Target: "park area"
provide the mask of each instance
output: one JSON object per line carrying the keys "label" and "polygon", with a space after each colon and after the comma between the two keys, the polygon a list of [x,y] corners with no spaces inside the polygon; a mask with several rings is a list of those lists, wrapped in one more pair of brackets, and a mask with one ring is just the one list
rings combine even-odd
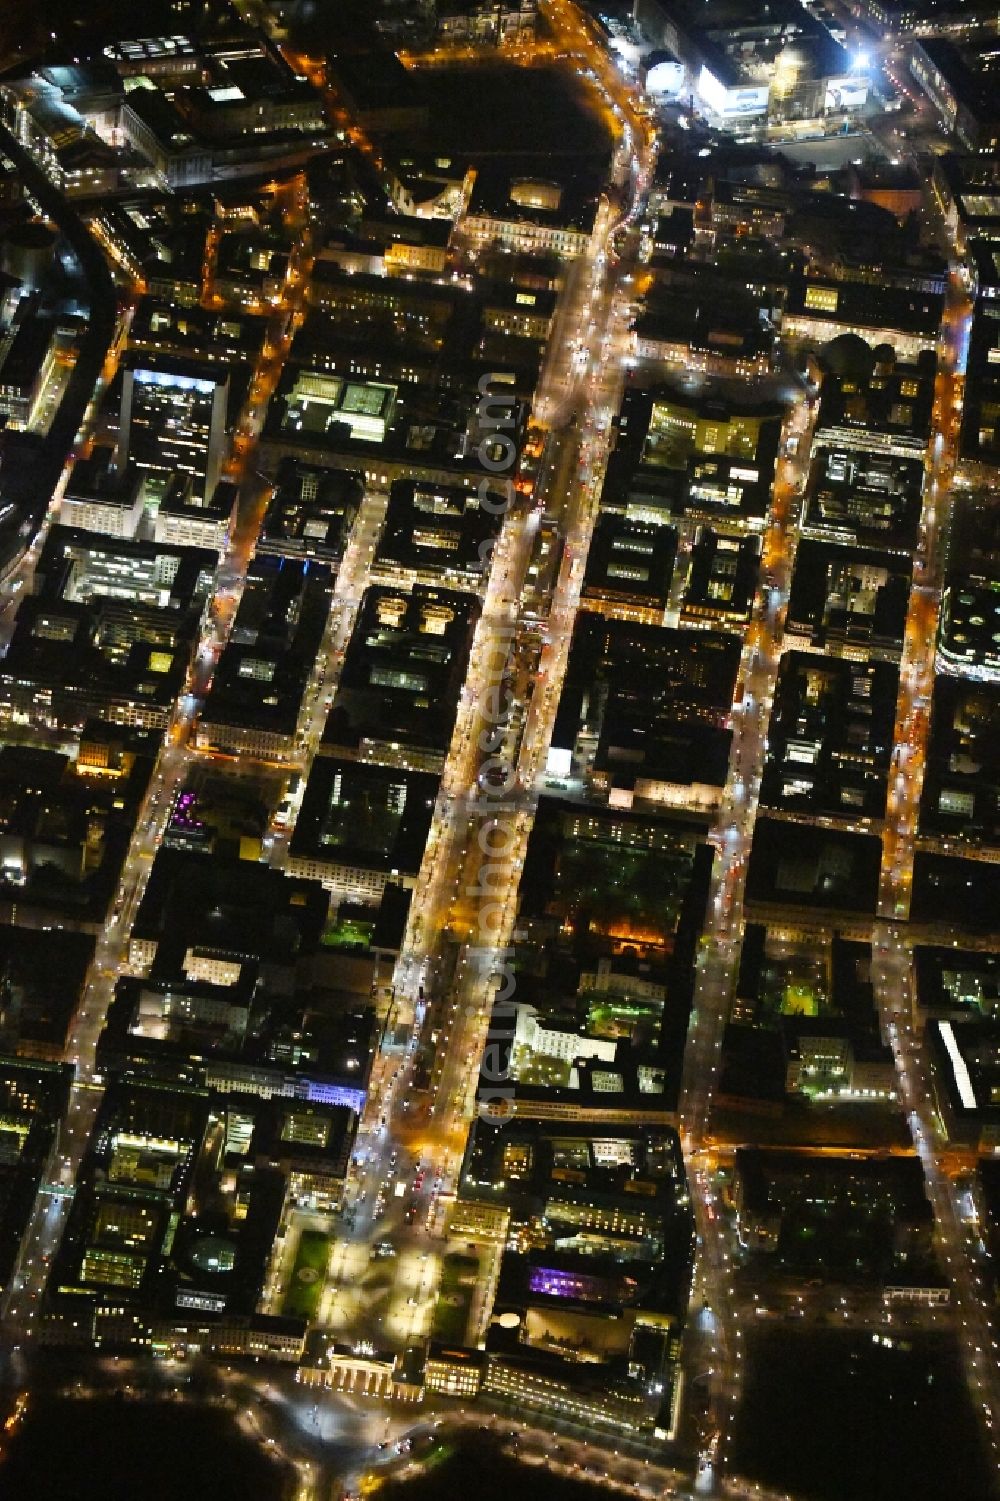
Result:
{"label": "park area", "polygon": [[433,1323],[435,1339],[452,1344],[462,1344],[465,1340],[473,1293],[479,1273],[478,1260],[472,1256],[453,1254],[444,1258]]}
{"label": "park area", "polygon": [[320,1231],[305,1229],[301,1234],[292,1271],[281,1310],[285,1316],[310,1320],[315,1318],[324,1286],[331,1245],[330,1237]]}

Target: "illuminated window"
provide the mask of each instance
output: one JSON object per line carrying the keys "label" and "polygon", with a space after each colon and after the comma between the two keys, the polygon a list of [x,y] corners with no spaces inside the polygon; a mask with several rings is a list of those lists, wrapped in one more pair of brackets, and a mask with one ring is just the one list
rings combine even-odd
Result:
{"label": "illuminated window", "polygon": [[836,288],[820,286],[811,286],[806,289],[805,300],[805,306],[811,309],[834,312],[838,309],[839,294]]}

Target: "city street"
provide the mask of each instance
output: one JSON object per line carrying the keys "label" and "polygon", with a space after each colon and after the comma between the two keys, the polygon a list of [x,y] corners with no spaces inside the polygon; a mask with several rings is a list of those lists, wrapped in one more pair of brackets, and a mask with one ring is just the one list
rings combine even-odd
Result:
{"label": "city street", "polygon": [[718,1231],[724,1212],[708,1146],[711,1107],[718,1079],[723,1036],[730,1013],[743,930],[743,894],[766,749],[766,735],[782,651],[784,616],[795,558],[802,490],[808,470],[812,416],[806,403],[791,408],[783,428],[781,452],[787,451],[789,439],[796,439],[795,456],[781,459],[763,542],[760,583],[745,640],[732,717],[733,741],[728,778],[712,836],[715,856],[697,968],[694,1005],[689,1026],[678,1118],[693,1190],[699,1248],[694,1277],[694,1297],[713,1311],[710,1321],[690,1320],[685,1336],[684,1369],[689,1382],[709,1371],[711,1396],[712,1468],[720,1471],[725,1464],[731,1425],[739,1395],[742,1358],[742,1331],[729,1254]]}

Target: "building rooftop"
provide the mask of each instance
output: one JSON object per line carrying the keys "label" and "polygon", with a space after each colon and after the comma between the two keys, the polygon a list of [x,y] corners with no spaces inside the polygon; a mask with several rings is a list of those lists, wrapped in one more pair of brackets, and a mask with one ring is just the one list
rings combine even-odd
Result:
{"label": "building rooftop", "polygon": [[365,591],[345,656],[336,694],[323,733],[323,747],[356,753],[366,746],[398,746],[402,756],[443,758],[450,743],[480,603],[469,595],[417,585],[410,592],[374,586]]}
{"label": "building rooftop", "polygon": [[323,638],[331,599],[331,573],[323,563],[258,554],[250,564],[229,640],[218,662],[202,714],[200,733],[210,736],[216,726],[247,726],[286,736],[294,735],[305,691]]}
{"label": "building rooftop", "polygon": [[58,1124],[68,1106],[72,1073],[71,1066],[58,1062],[45,1062],[0,1055],[0,1145],[0,1283],[6,1286],[14,1270],[23,1238],[29,1226],[37,1192],[57,1139]]}
{"label": "building rooftop", "polygon": [[974,572],[956,572],[948,578],[941,596],[938,647],[944,670],[958,671],[974,678],[996,680],[1000,674],[1000,577]]}
{"label": "building rooftop", "polygon": [[971,1131],[977,1134],[984,1125],[991,1125],[994,1133],[1000,1125],[1000,1106],[996,1103],[1000,1094],[1000,1024],[992,1020],[959,1021],[932,1019],[927,1024],[926,1033],[937,1092],[945,1099],[949,1119],[958,1126],[952,1133],[959,1136]]}
{"label": "building rooftop", "polygon": [[594,789],[618,802],[660,800],[660,784],[720,786],[725,782],[731,738],[728,725],[740,656],[739,638],[712,631],[691,632],[628,622],[585,612],[578,616],[546,768],[551,776],[586,776]]}
{"label": "building rooftop", "polygon": [[656,818],[619,809],[577,804],[543,795],[528,843],[519,895],[518,922],[542,940],[559,936],[575,942],[582,955],[597,946],[603,952],[632,950],[638,955],[662,958],[685,945],[703,910],[711,861],[699,852],[702,834],[697,821],[680,816]]}
{"label": "building rooftop", "polygon": [[160,543],[107,536],[82,529],[55,525],[49,530],[36,567],[35,592],[46,601],[89,605],[108,600],[132,602],[145,607],[182,613],[199,612],[211,591],[218,555],[209,549],[172,546]]}
{"label": "building rooftop", "polygon": [[129,342],[131,348],[159,354],[172,354],[182,358],[191,354],[216,360],[254,362],[260,354],[266,333],[266,317],[248,312],[222,312],[201,307],[180,305],[165,296],[148,296],[140,300],[131,324]]}
{"label": "building rooftop", "polygon": [[322,468],[287,457],[279,464],[274,488],[262,525],[258,551],[315,558],[334,566],[341,562],[365,489],[363,476],[356,471]]}
{"label": "building rooftop", "polygon": [[589,235],[593,230],[598,203],[597,184],[588,177],[560,172],[558,179],[549,176],[526,163],[524,173],[512,171],[508,161],[492,163],[485,160],[478,165],[467,212],[470,218],[485,218],[573,230]]}
{"label": "building rooftop", "polygon": [[91,452],[77,459],[72,468],[65,493],[67,498],[130,508],[136,503],[143,476],[132,465],[119,470],[114,464],[114,448],[110,445],[95,444]]}
{"label": "building rooftop", "polygon": [[849,330],[888,330],[927,338],[932,348],[940,326],[944,301],[940,294],[908,291],[881,284],[853,281],[836,281],[798,275],[789,280],[784,316],[806,316],[821,322],[846,325]]}
{"label": "building rooftop", "polygon": [[502,490],[488,493],[488,505],[483,505],[478,493],[456,486],[433,485],[423,481],[397,480],[391,484],[385,522],[375,553],[375,566],[454,587],[481,590],[488,575],[492,551],[507,503]]}
{"label": "building rooftop", "polygon": [[858,336],[849,333],[833,340],[823,348],[820,362],[824,373],[816,431],[817,440],[832,446],[842,444],[876,450],[911,450],[922,456],[930,436],[937,361],[933,352],[925,349],[913,361],[900,359],[887,344],[873,348]]}
{"label": "building rooftop", "polygon": [[11,642],[0,666],[0,702],[8,712],[37,713],[45,696],[49,714],[65,726],[80,726],[90,717],[105,714],[139,724],[165,726],[185,679],[195,638],[197,613],[100,598],[86,604],[28,596],[19,606]]}
{"label": "building rooftop", "polygon": [[16,1053],[29,1058],[61,1059],[68,1039],[71,1021],[81,1000],[95,949],[95,938],[90,934],[56,926],[31,928],[0,924],[0,968],[6,1000],[3,1010],[2,1047],[9,1054]]}
{"label": "building rooftop", "polygon": [[317,756],[311,768],[290,845],[291,855],[382,871],[391,876],[414,877],[420,869],[440,779],[430,773],[378,766],[326,756]]}
{"label": "building rooftop", "polygon": [[996,125],[1000,122],[1000,111],[997,106],[991,62],[995,54],[989,41],[981,49],[974,43],[960,46],[947,37],[920,37],[917,46],[939,76],[945,80],[948,90],[957,101],[960,107],[978,120]]}
{"label": "building rooftop", "polygon": [[875,915],[881,857],[881,839],[871,835],[849,833],[761,816],[756,821],[747,876],[747,900],[751,913],[762,908]]}
{"label": "building rooftop", "polygon": [[631,388],[626,393],[618,421],[617,439],[609,460],[601,506],[636,519],[662,520],[665,513],[716,516],[756,525],[765,514],[776,463],[783,410],[775,403],[743,398],[738,403],[711,390],[694,395],[677,384],[665,384],[650,390]]}
{"label": "building rooftop", "polygon": [[107,1084],[78,1178],[76,1194],[48,1287],[56,1306],[67,1296],[75,1309],[111,1303],[176,1317],[181,1309],[252,1314],[260,1297],[285,1195],[285,1179],[281,1171],[236,1169],[227,1191],[210,1120],[211,1096],[207,1090],[165,1082],[116,1079]]}
{"label": "building rooftop", "polygon": [[880,649],[895,656],[901,651],[912,575],[912,563],[909,556],[838,546],[806,537],[799,544],[789,599],[786,628],[793,634],[808,635],[816,646],[834,641]]}
{"label": "building rooftop", "polygon": [[821,444],[813,454],[807,487],[803,531],[834,541],[849,541],[869,545],[912,550],[917,544],[924,483],[924,467],[920,458]]}
{"label": "building rooftop", "polygon": [[[976,305],[970,338],[966,374],[963,416],[960,435],[961,454],[966,460],[992,467],[1000,463],[1000,356],[1000,308],[992,300],[980,300]],[[1000,215],[1000,187],[998,187],[997,206]]]}
{"label": "building rooftop", "polygon": [[232,857],[261,859],[270,805],[259,783],[228,776],[210,764],[197,766],[175,795],[162,838],[163,845],[168,848],[187,849]]}
{"label": "building rooftop", "polygon": [[791,651],[782,656],[767,737],[767,747],[760,796],[764,805],[802,814],[824,814],[852,821],[865,818],[880,819],[884,814],[893,746],[899,673],[896,665]]}
{"label": "building rooftop", "polygon": [[761,544],[758,536],[735,538],[704,525],[697,528],[690,552],[690,559],[682,606],[684,613],[699,620],[713,620],[721,624],[742,624],[749,619],[758,580]]}
{"label": "building rooftop", "polygon": [[269,1165],[293,1166],[297,1172],[326,1171],[346,1178],[357,1123],[357,1115],[344,1105],[273,1098],[257,1115],[250,1147],[250,1155]]}
{"label": "building rooftop", "polygon": [[132,931],[132,940],[155,946],[154,977],[172,978],[184,974],[189,950],[221,955],[237,967],[253,961],[292,971],[317,950],[330,900],[318,883],[286,876],[266,865],[161,848],[154,860]]}
{"label": "building rooftop", "polygon": [[[801,1101],[823,1100],[828,1107],[836,1098],[886,1099],[885,1090],[874,1090],[869,1064],[880,1061],[894,1088],[894,1066],[881,1041],[879,1016],[872,981],[872,944],[849,940],[837,933],[793,939],[779,919],[772,928],[752,921],[746,925],[736,984],[736,996],[724,1043],[722,1093],[738,1101],[761,1099],[780,1100],[794,1092]],[[794,1124],[810,1140],[813,1123],[798,1119]],[[865,1067],[864,1082],[857,1078],[853,1064],[859,1060]]]}
{"label": "building rooftop", "polygon": [[960,858],[936,854],[918,847],[915,856],[910,914],[911,920],[947,936],[964,932],[990,935],[994,941],[1000,931],[1000,867],[988,860]]}
{"label": "building rooftop", "polygon": [[720,297],[722,277],[716,277],[716,286],[689,286],[685,299],[677,297],[676,277],[670,276],[661,287],[655,279],[634,326],[637,349],[642,355],[644,345],[650,345],[653,358],[657,356],[657,346],[684,345],[703,354],[750,362],[769,358],[775,342],[775,330],[763,316],[759,300],[747,291],[745,281],[734,280],[725,287],[726,296]]}
{"label": "building rooftop", "polygon": [[40,316],[36,310],[34,315],[21,318],[14,328],[6,333],[0,346],[0,387],[4,388],[8,396],[15,393],[27,396],[34,390],[54,337],[56,325],[51,318]]}
{"label": "building rooftop", "polygon": [[940,674],[935,679],[926,762],[920,808],[920,832],[938,834],[964,843],[1000,845],[1000,685]]}
{"label": "building rooftop", "polygon": [[346,1001],[324,987],[287,993],[264,970],[250,965],[240,983],[227,986],[200,979],[125,976],[118,981],[96,1052],[102,1071],[210,1088],[232,1097],[250,1113],[256,1098],[278,1095],[287,1108],[289,1097],[303,1102],[303,1109],[345,1109],[356,1115],[363,1107],[377,1043],[377,1023],[373,1007]]}
{"label": "building rooftop", "polygon": [[156,756],[155,735],[91,723],[82,735],[82,747],[74,759],[62,752],[9,743],[0,747],[0,895],[28,912],[34,907],[92,921],[103,916],[117,884],[138,811],[148,787]]}
{"label": "building rooftop", "polygon": [[1000,165],[992,153],[981,154],[977,152],[964,153],[949,151],[934,159],[933,174],[935,185],[944,189],[942,196],[954,206],[956,216],[966,231],[987,234],[1000,223]]}
{"label": "building rooftop", "polygon": [[[163,198],[145,193],[131,198],[123,198],[100,204],[94,220],[101,235],[143,277],[150,289],[150,297],[164,300],[172,307],[179,288],[184,290],[184,306],[195,320],[201,315],[190,310],[196,307],[200,296],[207,233],[211,222],[211,199],[188,196],[180,200],[173,196]],[[142,299],[137,310],[138,333],[141,343],[144,327],[144,307],[151,304]]]}
{"label": "building rooftop", "polygon": [[954,944],[939,946],[921,944],[913,946],[917,1000],[922,1011],[932,1014],[949,1013],[974,1020],[981,1018],[1000,1022],[1000,953],[986,949],[958,947]]}
{"label": "building rooftop", "polygon": [[660,612],[667,607],[677,545],[677,534],[675,528],[631,520],[624,515],[602,511],[598,517],[589,549],[583,587],[583,600],[594,608],[608,607],[613,611],[616,606]]}

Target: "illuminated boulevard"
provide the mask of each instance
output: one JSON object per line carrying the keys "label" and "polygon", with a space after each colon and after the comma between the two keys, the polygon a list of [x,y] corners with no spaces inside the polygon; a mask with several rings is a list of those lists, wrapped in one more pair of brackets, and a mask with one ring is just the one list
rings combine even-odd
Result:
{"label": "illuminated boulevard", "polygon": [[893,920],[909,917],[917,818],[929,735],[934,656],[927,646],[936,639],[943,570],[941,536],[947,500],[954,474],[971,306],[958,277],[951,276],[939,351],[941,362],[935,399],[935,436],[928,464],[929,478],[922,521],[922,552],[917,561],[901,665],[895,741],[899,758],[890,792],[881,877],[879,917],[873,936],[876,989],[884,1032],[894,1051],[902,1101],[923,1167],[927,1191],[934,1210],[937,1248],[949,1282],[960,1349],[970,1390],[982,1417],[994,1463],[1000,1459],[1000,1350],[989,1321],[987,1289],[974,1241],[965,1226],[960,1202],[971,1186],[955,1164],[933,1106],[934,1095],[918,1022],[911,934]]}

